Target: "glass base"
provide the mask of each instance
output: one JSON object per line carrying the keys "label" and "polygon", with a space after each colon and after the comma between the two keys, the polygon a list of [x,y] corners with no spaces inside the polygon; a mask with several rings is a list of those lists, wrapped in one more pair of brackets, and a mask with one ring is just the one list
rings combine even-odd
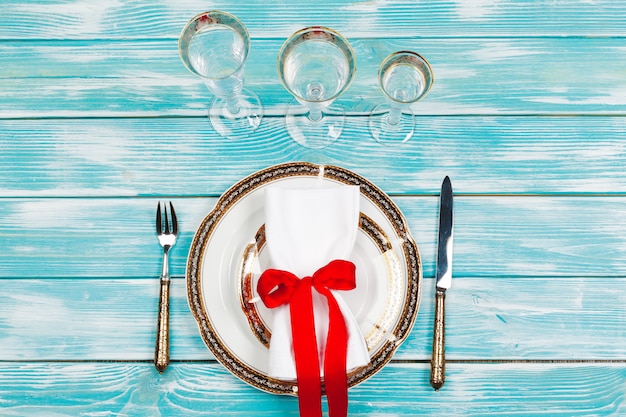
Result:
{"label": "glass base", "polygon": [[387,104],[379,104],[370,115],[369,120],[370,131],[375,140],[380,143],[386,145],[398,145],[407,141],[413,136],[414,130],[414,114],[406,109],[407,113],[401,113],[399,117],[398,123],[394,124],[389,123],[389,118],[391,107]]}
{"label": "glass base", "polygon": [[294,100],[288,107],[286,117],[286,123],[287,129],[294,141],[305,147],[313,149],[320,149],[325,147],[336,141],[342,133],[345,120],[345,113],[343,107],[332,104],[324,109],[323,116],[320,120],[314,121],[309,118],[309,112],[307,107]]}
{"label": "glass base", "polygon": [[229,110],[226,99],[220,97],[216,97],[210,107],[208,116],[214,128],[220,135],[229,139],[241,139],[250,136],[260,125],[263,115],[263,106],[258,96],[250,90],[245,89],[235,98],[240,110],[236,113],[233,113]]}

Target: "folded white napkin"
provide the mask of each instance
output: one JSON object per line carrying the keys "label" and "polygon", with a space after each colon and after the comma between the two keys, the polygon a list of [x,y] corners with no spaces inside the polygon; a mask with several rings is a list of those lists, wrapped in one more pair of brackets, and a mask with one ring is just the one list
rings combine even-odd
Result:
{"label": "folded white napkin", "polygon": [[[356,239],[359,217],[359,201],[360,195],[358,186],[332,185],[325,185],[319,188],[291,189],[277,186],[267,189],[265,195],[265,220],[266,242],[271,262],[271,268],[289,271],[299,277],[312,276],[315,271],[336,259],[348,260]],[[281,379],[296,379],[295,361],[293,353],[289,305],[283,305],[273,309],[272,335],[270,343],[270,352],[269,375]],[[338,291],[332,291],[345,318],[348,332],[347,372],[370,362],[366,344],[355,318]],[[326,298],[313,290],[314,313],[321,369],[323,366],[323,356],[326,343],[328,327],[328,310]],[[323,375],[322,368],[319,375]]]}

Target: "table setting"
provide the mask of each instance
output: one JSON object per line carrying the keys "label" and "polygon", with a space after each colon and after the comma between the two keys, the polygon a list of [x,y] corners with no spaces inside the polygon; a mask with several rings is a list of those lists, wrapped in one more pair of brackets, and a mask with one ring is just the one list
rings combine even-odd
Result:
{"label": "table setting", "polygon": [[625,7],[608,1],[559,3],[494,1],[410,2],[222,2],[53,2],[4,2],[0,22],[0,154],[0,241],[5,244],[0,264],[0,416],[166,416],[239,415],[319,417],[372,416],[626,416],[626,280],[626,151]]}

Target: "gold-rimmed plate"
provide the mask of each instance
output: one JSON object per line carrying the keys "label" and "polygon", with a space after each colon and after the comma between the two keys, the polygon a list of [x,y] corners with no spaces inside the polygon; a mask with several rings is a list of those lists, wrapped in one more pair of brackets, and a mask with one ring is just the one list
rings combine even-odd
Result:
{"label": "gold-rimmed plate", "polygon": [[193,239],[187,263],[187,287],[189,304],[205,343],[219,361],[233,374],[247,383],[265,391],[280,394],[295,394],[296,382],[269,377],[269,342],[272,312],[255,301],[254,289],[259,275],[270,264],[264,246],[264,190],[271,185],[298,188],[317,187],[324,183],[356,185],[360,187],[360,223],[355,246],[350,259],[357,266],[357,289],[341,294],[352,311],[366,340],[371,359],[368,365],[352,371],[348,377],[348,385],[353,386],[375,374],[388,362],[399,345],[409,334],[417,314],[421,290],[422,268],[418,250],[401,212],[388,196],[366,179],[344,168],[306,163],[290,163],[271,167],[255,173],[238,182],[222,195],[211,212],[204,218]]}

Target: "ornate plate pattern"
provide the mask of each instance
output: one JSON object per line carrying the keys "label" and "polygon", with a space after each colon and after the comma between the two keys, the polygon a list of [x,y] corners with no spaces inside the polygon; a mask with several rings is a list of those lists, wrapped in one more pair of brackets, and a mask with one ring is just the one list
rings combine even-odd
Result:
{"label": "ornate plate pattern", "polygon": [[189,304],[205,343],[219,361],[232,373],[245,382],[265,391],[278,394],[296,394],[296,382],[268,377],[268,353],[267,344],[271,330],[268,325],[272,313],[259,303],[250,307],[250,301],[254,296],[254,284],[267,262],[263,255],[263,190],[270,185],[278,184],[289,187],[312,187],[324,182],[358,185],[361,192],[361,223],[352,261],[357,265],[357,289],[346,293],[344,298],[352,310],[366,339],[371,359],[369,364],[350,373],[348,377],[348,386],[353,386],[372,376],[388,362],[397,348],[408,335],[416,318],[421,291],[422,269],[419,253],[402,213],[386,194],[363,177],[343,168],[299,162],[279,165],[262,170],[241,180],[222,195],[211,212],[204,218],[193,239],[187,263],[187,288]]}

